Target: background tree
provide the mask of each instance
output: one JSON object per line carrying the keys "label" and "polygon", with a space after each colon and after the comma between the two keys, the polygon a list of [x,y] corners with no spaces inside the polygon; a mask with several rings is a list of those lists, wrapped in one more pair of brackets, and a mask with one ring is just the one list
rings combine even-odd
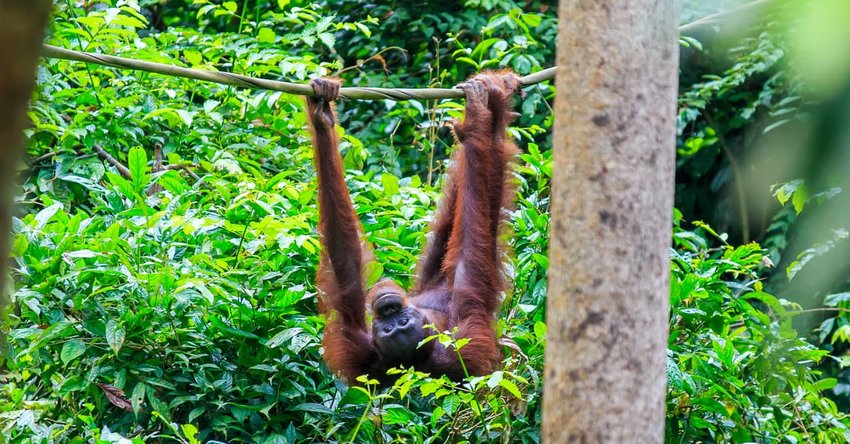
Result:
{"label": "background tree", "polygon": [[[27,122],[26,115],[27,107],[35,82],[35,70],[47,21],[50,4],[50,0],[0,0],[0,50],[0,318],[1,320],[8,302],[6,260],[9,253],[9,241],[11,229],[15,172],[20,156],[23,139],[23,130]],[[0,328],[0,350],[2,350],[4,337],[3,330]]]}
{"label": "background tree", "polygon": [[612,442],[659,443],[663,441],[666,332],[669,289],[669,243],[673,198],[675,143],[674,124],[678,60],[677,2],[561,2],[559,17],[570,17],[560,23],[555,105],[553,191],[547,324],[548,328],[545,371],[543,432],[546,442]]}

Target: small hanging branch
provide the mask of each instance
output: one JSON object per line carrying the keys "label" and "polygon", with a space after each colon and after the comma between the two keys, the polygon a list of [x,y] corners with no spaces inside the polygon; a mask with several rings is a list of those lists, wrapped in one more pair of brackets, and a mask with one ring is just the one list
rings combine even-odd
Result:
{"label": "small hanging branch", "polygon": [[201,177],[190,168],[198,168],[200,165],[189,163],[181,163],[179,164],[174,164],[165,166],[165,170],[181,170],[188,174],[192,178],[197,182],[201,180]]}
{"label": "small hanging branch", "polygon": [[[197,182],[201,181],[201,177],[191,169],[193,168],[199,168],[199,165],[191,163],[182,163],[167,165],[163,165],[163,156],[161,144],[154,145],[154,162],[152,172],[155,173],[167,170],[182,170],[194,180]],[[98,145],[94,145],[94,150],[100,158],[104,160],[117,169],[121,176],[129,180],[132,179],[130,170],[128,168]],[[161,185],[154,183],[149,188],[147,192],[149,196],[154,194],[162,190]]]}
{"label": "small hanging branch", "polygon": [[130,170],[119,161],[112,156],[101,147],[98,145],[94,145],[93,149],[98,155],[102,159],[106,161],[118,170],[119,174],[130,181],[132,179]]}
{"label": "small hanging branch", "polygon": [[[154,160],[152,169],[152,173],[157,173],[163,171],[163,156],[162,147],[158,142],[154,146]],[[163,190],[162,186],[158,183],[154,183],[150,185],[147,191],[147,195],[151,196]]]}

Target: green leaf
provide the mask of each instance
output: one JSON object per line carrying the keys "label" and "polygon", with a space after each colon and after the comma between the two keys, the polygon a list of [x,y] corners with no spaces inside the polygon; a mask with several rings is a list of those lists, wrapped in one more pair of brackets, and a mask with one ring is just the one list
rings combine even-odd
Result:
{"label": "green leaf", "polygon": [[815,382],[814,386],[818,391],[822,391],[830,389],[834,387],[838,384],[838,380],[835,378],[825,378]]}
{"label": "green leaf", "polygon": [[262,339],[254,333],[249,332],[229,326],[222,320],[216,317],[211,317],[210,322],[215,326],[222,331],[238,337],[253,339]]}
{"label": "green leaf", "polygon": [[499,386],[503,387],[506,390],[518,399],[523,399],[520,391],[516,384],[511,381],[507,379],[501,379],[499,382]]}
{"label": "green leaf", "polygon": [[367,38],[371,37],[371,30],[363,24],[361,23],[355,23],[355,25]]}
{"label": "green leaf", "polygon": [[188,49],[184,50],[183,54],[186,59],[190,65],[201,65],[203,58],[201,53],[197,51]]}
{"label": "green leaf", "polygon": [[170,410],[167,404],[154,395],[154,390],[147,390],[148,400],[152,409],[167,421],[170,422],[171,420]]}
{"label": "green leaf", "polygon": [[290,340],[298,334],[303,332],[303,329],[299,327],[294,327],[282,331],[278,333],[269,340],[267,341],[265,345],[270,348],[275,348]]}
{"label": "green leaf", "polygon": [[334,412],[331,409],[321,404],[313,403],[302,403],[297,405],[292,408],[294,410],[304,411],[329,415],[330,415]]}
{"label": "green leaf", "polygon": [[236,13],[238,6],[236,2],[234,1],[227,1],[222,4],[223,7],[228,11],[232,13]]}
{"label": "green leaf", "polygon": [[797,214],[800,214],[809,198],[809,194],[807,186],[804,184],[800,184],[795,191],[791,200],[793,206]]}
{"label": "green leaf", "polygon": [[415,416],[412,412],[403,406],[395,404],[385,406],[382,418],[383,423],[388,425],[395,424],[405,424],[411,421]]}
{"label": "green leaf", "polygon": [[830,307],[836,307],[842,304],[847,304],[850,300],[850,292],[843,292],[831,294],[825,297],[823,304]]}
{"label": "green leaf", "polygon": [[257,36],[257,40],[262,43],[274,43],[276,40],[276,34],[272,29],[265,27],[259,29]]}
{"label": "green leaf", "polygon": [[541,321],[537,321],[536,323],[535,321],[534,328],[533,326],[535,336],[538,340],[542,340],[545,339],[546,335],[547,327],[545,323]]}
{"label": "green leaf", "polygon": [[108,344],[117,355],[123,344],[125,339],[125,330],[116,319],[110,319],[107,324],[105,336]]}
{"label": "green leaf", "polygon": [[28,250],[29,246],[29,241],[25,235],[20,234],[20,235],[15,236],[12,247],[11,251],[11,255],[15,257],[19,257],[23,255]]}
{"label": "green leaf", "polygon": [[196,437],[198,430],[194,425],[190,424],[183,424],[179,427],[181,427],[181,431],[184,436],[190,444],[199,444],[200,442]]}
{"label": "green leaf", "polygon": [[322,33],[318,34],[318,37],[322,42],[326,46],[330,49],[334,48],[335,41],[336,39],[334,34],[329,32],[325,33]]}
{"label": "green leaf", "polygon": [[55,339],[61,339],[68,336],[75,331],[71,322],[67,320],[62,320],[55,323],[43,331],[39,337],[34,341],[24,350],[19,353],[18,356],[22,356],[30,353],[40,348],[46,343]]}
{"label": "green leaf", "polygon": [[178,171],[170,170],[163,173],[155,181],[166,190],[176,195],[182,194],[189,189],[189,187]]}
{"label": "green leaf", "polygon": [[38,212],[34,218],[34,220],[36,223],[34,228],[37,230],[43,229],[46,225],[56,214],[64,206],[60,203],[55,203]]}
{"label": "green leaf", "polygon": [[130,400],[133,407],[134,412],[138,415],[142,410],[142,404],[146,395],[146,384],[140,382],[135,385]]}
{"label": "green leaf", "polygon": [[140,193],[144,191],[144,187],[149,183],[151,179],[147,172],[148,171],[147,162],[147,157],[144,149],[138,147],[130,148],[128,155],[128,168],[131,174],[131,179],[135,193]]}
{"label": "green leaf", "polygon": [[65,343],[62,348],[60,354],[60,359],[66,364],[85,353],[87,346],[82,340],[76,339]]}
{"label": "green leaf", "polygon": [[106,172],[106,176],[110,183],[124,196],[129,199],[134,199],[135,197],[134,185],[129,181],[125,179],[119,175],[111,172]]}
{"label": "green leaf", "polygon": [[458,62],[462,62],[470,65],[476,69],[479,69],[479,64],[475,61],[473,60],[468,57],[460,57],[455,60]]}
{"label": "green leaf", "polygon": [[542,16],[537,14],[533,14],[529,13],[530,14],[521,14],[521,18],[524,23],[531,27],[535,27],[539,26],[542,22]]}
{"label": "green leaf", "polygon": [[504,373],[501,371],[497,371],[493,373],[492,373],[488,379],[487,380],[486,385],[491,389],[492,389],[499,385],[500,382],[503,378]]}
{"label": "green leaf", "polygon": [[384,172],[381,176],[381,180],[384,192],[387,196],[391,196],[397,194],[399,190],[399,179],[395,176],[389,173]]}
{"label": "green leaf", "polygon": [[354,405],[362,405],[370,401],[369,393],[365,391],[360,387],[350,387],[343,396],[339,402],[339,406]]}
{"label": "green leaf", "polygon": [[180,109],[175,110],[175,111],[187,128],[191,127],[193,122],[193,117],[194,113],[186,110]]}
{"label": "green leaf", "polygon": [[205,406],[200,406],[202,407],[197,407],[190,411],[187,418],[187,419],[190,423],[199,417],[205,414],[206,410]]}

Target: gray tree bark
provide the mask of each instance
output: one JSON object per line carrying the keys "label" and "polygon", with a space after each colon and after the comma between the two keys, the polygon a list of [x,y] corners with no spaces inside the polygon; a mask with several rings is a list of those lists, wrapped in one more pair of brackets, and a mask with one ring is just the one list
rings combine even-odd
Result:
{"label": "gray tree bark", "polygon": [[[27,121],[26,112],[35,82],[35,72],[51,4],[50,0],[0,0],[0,316],[3,316],[8,299],[7,290],[11,287],[7,281],[8,272],[6,268],[9,254],[9,244],[13,203],[13,193],[16,166],[20,158],[24,127]],[[2,349],[3,332],[0,328],[0,349]]]}
{"label": "gray tree bark", "polygon": [[544,443],[662,443],[664,438],[665,373],[669,294],[669,253],[673,207],[678,51],[678,2],[674,0],[568,0],[560,1],[555,112],[551,221],[549,290],[547,302],[548,331],[543,408]]}

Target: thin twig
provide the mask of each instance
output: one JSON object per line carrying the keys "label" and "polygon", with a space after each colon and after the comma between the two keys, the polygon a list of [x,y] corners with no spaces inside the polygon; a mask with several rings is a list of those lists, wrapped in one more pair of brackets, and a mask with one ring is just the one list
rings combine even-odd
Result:
{"label": "thin twig", "polygon": [[715,130],[715,134],[729,162],[732,171],[740,213],[742,235],[742,239],[745,244],[749,242],[749,218],[746,192],[744,188],[744,179],[741,167],[733,152],[726,143],[725,138],[716,123],[712,117],[710,111],[703,114],[710,126]]}
{"label": "thin twig", "polygon": [[132,176],[130,170],[120,162],[98,145],[94,145],[94,149],[98,155],[109,163],[118,170],[121,175],[127,179],[132,179]]}
{"label": "thin twig", "polygon": [[[163,153],[161,144],[157,143],[154,146],[154,160],[152,170],[153,173],[157,173],[163,171]],[[148,196],[152,196],[157,193],[161,192],[163,188],[159,183],[154,183],[149,186],[147,193]]]}
{"label": "thin twig", "polygon": [[32,164],[36,164],[56,156],[62,152],[63,151],[52,151],[54,152],[49,152],[47,153],[32,159],[29,163]]}
{"label": "thin twig", "polygon": [[710,15],[687,24],[680,26],[680,33],[686,35],[697,32],[704,29],[708,29],[721,24],[732,17],[740,18],[746,16],[760,16],[765,12],[766,8],[774,0],[756,0],[722,12]]}
{"label": "thin twig", "polygon": [[178,170],[186,168],[197,168],[200,166],[199,165],[192,163],[179,163],[177,164],[173,164],[165,165],[163,168],[166,170]]}
{"label": "thin twig", "polygon": [[200,176],[190,169],[189,165],[182,164],[178,166],[197,182],[201,181],[201,180]]}

